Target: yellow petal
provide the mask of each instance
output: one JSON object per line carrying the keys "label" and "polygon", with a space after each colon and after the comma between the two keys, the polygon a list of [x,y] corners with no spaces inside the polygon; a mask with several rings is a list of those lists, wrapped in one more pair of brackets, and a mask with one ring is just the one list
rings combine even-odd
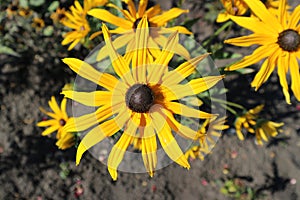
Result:
{"label": "yellow petal", "polygon": [[255,33],[268,34],[268,33],[271,35],[278,34],[278,30],[274,30],[271,23],[266,23],[268,24],[261,22],[258,18],[250,17],[245,17],[235,16],[231,16],[230,19],[232,20],[240,26],[250,30]]}
{"label": "yellow petal", "polygon": [[94,112],[89,114],[82,115],[82,116],[69,119],[65,125],[63,130],[67,132],[76,132],[85,130],[101,122],[106,119],[107,119],[117,112],[115,109],[113,113],[113,110],[111,105],[106,105],[99,108]]}
{"label": "yellow petal", "polygon": [[63,119],[67,120],[68,118],[68,116],[66,111],[67,99],[66,98],[62,98],[64,99],[62,100],[60,108],[62,116],[63,116]]}
{"label": "yellow petal", "polygon": [[61,94],[65,95],[65,97],[69,98],[82,104],[89,106],[100,106],[105,104],[109,104],[112,100],[111,101],[112,95],[112,93],[108,91],[102,91],[86,92],[68,91],[62,91]]}
{"label": "yellow petal", "polygon": [[105,6],[110,7],[111,7],[118,10],[118,11],[122,13],[124,17],[130,21],[134,22],[135,20],[135,16],[133,16],[126,10],[124,10],[115,5],[111,3],[110,3]]}
{"label": "yellow petal", "polygon": [[[177,54],[181,56],[187,60],[190,59],[190,55],[186,48],[179,43],[176,43],[175,46],[176,47],[172,49],[172,52]],[[158,44],[163,47],[168,41],[168,40],[165,36],[158,34],[157,36],[153,37],[154,41]]]}
{"label": "yellow petal", "polygon": [[161,55],[156,59],[154,65],[156,65],[156,70],[153,70],[151,74],[148,77],[149,81],[152,82],[159,82],[162,77],[162,76],[167,70],[169,61],[171,60],[174,54],[174,52],[175,44],[178,43],[179,38],[177,32],[173,32],[175,33],[171,34],[167,41],[164,45]]}
{"label": "yellow petal", "polygon": [[124,108],[123,111],[119,113],[116,117],[105,122],[94,128],[84,136],[78,147],[76,157],[76,164],[77,166],[80,162],[83,153],[96,144],[100,142],[105,138],[111,136],[121,129],[122,129],[124,125],[129,118],[130,117],[128,112]]}
{"label": "yellow petal", "polygon": [[54,112],[55,113],[58,115],[62,114],[61,113],[60,109],[58,105],[54,96],[52,96],[50,101],[48,102],[49,106]]}
{"label": "yellow petal", "polygon": [[[66,58],[62,60],[65,64],[66,64],[76,73],[80,76],[93,82],[109,90],[114,90],[116,85],[118,84],[119,80],[115,78],[115,77],[111,75],[106,73],[102,73],[98,71],[90,65],[87,63],[78,59],[74,58]],[[126,88],[121,88],[124,89]]]}
{"label": "yellow petal", "polygon": [[255,15],[259,18],[266,24],[265,26],[271,23],[271,26],[274,31],[275,32],[279,32],[283,31],[283,27],[282,26],[278,21],[276,17],[268,11],[264,4],[260,1],[254,0],[244,0]]}
{"label": "yellow petal", "polygon": [[[119,49],[129,43],[129,41],[133,39],[133,34],[129,33],[125,33],[122,35],[116,38],[112,43],[112,44],[115,49]],[[96,59],[97,61],[101,61],[102,60],[109,55],[109,48],[107,46],[103,46],[99,51],[99,52]],[[102,31],[101,32],[102,34]]]}
{"label": "yellow petal", "polygon": [[290,18],[289,22],[288,27],[292,29],[296,28],[299,23],[300,17],[300,5],[298,5],[294,10]]}
{"label": "yellow petal", "polygon": [[170,21],[170,20],[175,18],[184,13],[188,13],[190,11],[186,10],[183,10],[179,8],[173,8],[165,12],[161,15],[157,16],[153,16],[155,17],[149,19],[150,23],[156,24],[157,27],[165,25],[166,22]]}
{"label": "yellow petal", "polygon": [[174,102],[165,102],[165,104],[166,108],[172,111],[172,113],[188,117],[198,118],[202,119],[211,118],[215,116],[215,115],[191,108],[180,103]]}
{"label": "yellow petal", "polygon": [[160,122],[165,119],[158,113],[151,113],[154,115],[150,115],[153,117],[153,124],[156,131],[161,144],[161,145],[168,156],[174,161],[180,165],[185,168],[190,168],[190,166],[187,160],[176,141],[171,132],[171,130],[168,124],[166,122],[161,128]]}
{"label": "yellow petal", "polygon": [[59,125],[57,124],[58,125],[53,125],[48,128],[47,129],[43,131],[41,135],[44,136],[48,135],[59,129]]}
{"label": "yellow petal", "polygon": [[261,138],[265,141],[267,142],[268,140],[267,136],[265,134],[263,129],[262,128],[258,128],[258,133],[259,133]]}
{"label": "yellow petal", "polygon": [[[240,61],[226,68],[226,70],[231,71],[235,70],[249,66],[258,62],[264,58],[269,56],[269,55],[273,53],[274,49],[275,48],[279,45],[275,44],[277,45],[273,44],[275,45],[270,45],[262,46],[258,47],[251,55],[247,56],[246,56]],[[228,42],[230,43],[229,39]]]}
{"label": "yellow petal", "polygon": [[278,36],[276,34],[272,35],[257,33],[253,34],[247,36],[244,36],[236,38],[231,39],[226,41],[226,42],[230,41],[230,44],[237,46],[240,46],[245,47],[250,46],[255,44],[262,45],[266,45],[273,44],[277,42],[277,38]]}
{"label": "yellow petal", "polygon": [[277,64],[278,57],[281,52],[281,49],[277,49],[271,54],[269,58],[267,58],[261,67],[261,68],[257,74],[256,75],[254,79],[251,84],[252,87],[256,87],[255,88],[256,91],[261,85],[262,84],[266,81],[274,70],[274,69]]}
{"label": "yellow petal", "polygon": [[130,69],[128,65],[122,56],[117,53],[112,43],[107,27],[105,24],[103,24],[102,29],[102,30],[106,44],[109,53],[110,59],[112,63],[114,70],[119,77],[125,80],[125,82],[129,85],[135,84],[133,83],[136,81],[134,81],[132,76],[131,75]]}
{"label": "yellow petal", "polygon": [[152,117],[153,114],[153,120],[156,116],[156,118],[161,118],[159,119],[163,120],[156,124],[156,129],[157,131],[160,126],[162,128],[166,123],[176,132],[183,137],[189,139],[194,140],[198,138],[199,136],[198,132],[193,130],[192,129],[188,127],[183,125],[176,120],[171,112],[165,109],[160,107],[156,107],[156,108],[152,109],[156,112],[150,113]]}
{"label": "yellow petal", "polygon": [[140,18],[144,16],[142,15],[144,15],[148,4],[148,0],[140,0],[139,2],[138,15],[137,13],[139,19]]}
{"label": "yellow petal", "polygon": [[136,10],[135,3],[131,0],[124,0],[124,2],[128,5],[128,9],[133,17],[136,17]]}
{"label": "yellow petal", "polygon": [[147,18],[145,15],[139,23],[136,30],[135,37],[135,43],[136,45],[135,50],[133,53],[132,64],[132,68],[135,73],[132,75],[134,76],[136,81],[140,83],[146,83],[146,67],[142,67],[140,66],[147,65],[147,49],[149,34],[148,23]]}
{"label": "yellow petal", "polygon": [[288,85],[286,77],[287,70],[289,66],[289,55],[288,53],[284,56],[279,56],[278,60],[278,64],[277,71],[279,78],[280,82],[286,102],[289,104],[291,104],[290,99],[290,97]]}
{"label": "yellow petal", "polygon": [[132,138],[132,136],[127,134],[128,133],[124,132],[118,141],[113,147],[109,155],[107,163],[108,167],[108,170],[111,176],[114,181],[117,180],[117,169],[123,158],[126,151],[126,150],[130,144],[130,142]]}
{"label": "yellow petal", "polygon": [[199,62],[200,62],[208,56],[210,54],[203,54],[205,55],[201,55],[194,58],[185,62],[177,67],[176,69],[169,72],[164,75],[162,79],[162,84],[169,86],[171,85],[180,83],[181,81],[190,75],[194,72]]}
{"label": "yellow petal", "polygon": [[154,172],[157,164],[157,157],[156,153],[157,149],[156,136],[154,130],[152,126],[147,126],[143,135],[144,135],[142,138],[142,155],[145,167],[151,177],[153,177]]}
{"label": "yellow petal", "polygon": [[221,12],[223,13],[219,13],[217,18],[216,21],[216,22],[221,23],[229,20],[230,19],[230,15],[226,12]]}
{"label": "yellow petal", "polygon": [[178,33],[187,34],[194,34],[191,32],[186,28],[182,26],[174,26],[172,27],[167,27],[169,28],[161,27],[158,32],[160,34],[165,34],[172,33],[177,31]]}
{"label": "yellow petal", "polygon": [[152,18],[157,15],[161,13],[160,5],[158,4],[156,4],[156,5],[148,9],[145,13],[145,14],[148,18]]}
{"label": "yellow petal", "polygon": [[52,118],[59,120],[60,116],[58,116],[54,113],[48,112],[44,109],[41,107],[39,107],[40,111]]}
{"label": "yellow petal", "polygon": [[49,119],[51,120],[42,121],[37,123],[38,128],[39,127],[54,126],[54,125],[57,126],[59,124],[57,120],[53,119]]}
{"label": "yellow petal", "polygon": [[127,20],[123,18],[118,17],[112,14],[108,11],[104,9],[99,9],[95,8],[89,11],[88,10],[88,14],[103,21],[110,23],[116,26],[121,27],[128,30],[132,29],[133,25],[133,23],[132,22]]}

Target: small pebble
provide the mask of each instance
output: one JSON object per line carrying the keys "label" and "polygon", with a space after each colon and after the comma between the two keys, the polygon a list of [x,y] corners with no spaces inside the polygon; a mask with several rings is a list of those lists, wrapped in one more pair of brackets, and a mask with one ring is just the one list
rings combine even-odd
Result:
{"label": "small pebble", "polygon": [[294,185],[298,182],[297,181],[295,178],[292,178],[290,181],[291,184]]}

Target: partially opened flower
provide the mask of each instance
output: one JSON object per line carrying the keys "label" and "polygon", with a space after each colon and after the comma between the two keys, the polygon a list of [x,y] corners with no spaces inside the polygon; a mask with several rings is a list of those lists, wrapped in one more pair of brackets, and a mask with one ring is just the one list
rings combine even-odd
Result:
{"label": "partially opened flower", "polygon": [[74,29],[64,35],[64,39],[61,43],[62,45],[66,45],[70,44],[70,45],[67,50],[71,50],[80,42],[84,42],[85,37],[87,36],[90,31],[90,27],[88,22],[86,18],[87,10],[88,12],[87,8],[91,6],[85,4],[83,8],[77,0],[76,0],[72,6],[70,7],[70,11],[66,12],[65,13],[65,19],[61,21],[63,25],[72,29]]}
{"label": "partially opened flower", "polygon": [[242,132],[242,129],[245,129],[246,131],[254,134],[255,132],[254,128],[256,124],[256,120],[258,119],[259,115],[259,114],[262,110],[264,106],[265,105],[259,105],[252,109],[251,109],[240,116],[236,118],[235,122],[234,123],[237,135],[240,140],[244,140],[244,136]]}
{"label": "partially opened flower", "polygon": [[65,97],[62,101],[60,107],[58,105],[54,96],[52,96],[50,101],[48,102],[49,106],[53,111],[54,112],[49,112],[40,107],[40,109],[42,112],[52,118],[52,119],[47,120],[37,123],[37,126],[42,127],[49,127],[41,133],[43,134],[41,135],[45,136],[49,135],[56,131],[56,139],[58,140],[56,144],[57,145],[59,149],[65,149],[70,147],[74,145],[74,135],[75,134],[64,131],[63,128],[65,125],[71,118],[69,118],[66,111],[66,106],[67,100]]}
{"label": "partially opened flower", "polygon": [[43,28],[45,27],[45,23],[43,19],[35,17],[34,19],[33,17],[32,27],[34,28],[38,31],[39,31]]}
{"label": "partially opened flower", "polygon": [[54,23],[58,23],[59,21],[61,24],[64,19],[65,21],[66,16],[65,12],[66,14],[65,8],[60,8],[58,7],[55,12],[53,12],[50,16],[50,17],[53,21]]}
{"label": "partially opened flower", "polygon": [[[135,30],[138,24],[142,18],[146,16],[148,21],[149,26],[152,27],[152,31],[150,32],[148,42],[149,50],[148,54],[151,54],[155,59],[160,55],[159,46],[163,47],[162,46],[166,43],[167,39],[164,34],[172,32],[176,30],[180,33],[191,34],[185,27],[179,26],[170,27],[166,28],[165,25],[171,20],[188,11],[177,8],[173,8],[167,11],[162,12],[158,4],[148,9],[147,8],[148,4],[148,0],[140,0],[137,10],[133,0],[126,0],[124,1],[128,8],[128,10],[122,9],[111,3],[106,6],[116,9],[121,12],[124,18],[119,17],[114,15],[106,9],[102,9],[96,8],[89,11],[88,14],[93,16],[103,21],[117,26],[118,27],[110,32],[123,35],[117,38],[116,38],[113,44],[117,50],[118,49],[126,45],[126,52],[130,52],[130,49],[134,49],[136,45],[134,35],[135,37]],[[189,55],[188,51],[180,44],[176,44],[175,53],[176,53],[188,59]],[[98,55],[97,60],[101,60],[108,55],[106,46],[100,50]],[[102,33],[103,32],[97,32],[91,36],[92,38]]]}
{"label": "partially opened flower", "polygon": [[218,119],[215,117],[214,118],[208,119],[205,120],[198,132],[199,132],[199,139],[197,139],[197,141],[185,154],[185,155],[188,159],[189,157],[193,159],[199,158],[200,160],[204,160],[204,156],[210,153],[218,140],[221,136],[221,132],[230,127],[227,125],[225,125],[226,120],[226,116]]}
{"label": "partially opened flower", "polygon": [[224,11],[220,13],[219,14],[216,21],[220,23],[229,20],[231,16],[240,16],[245,14],[248,9],[248,7],[244,0],[221,0],[221,2],[224,8]]}
{"label": "partially opened flower", "polygon": [[262,2],[255,0],[244,0],[250,8],[257,18],[243,17],[238,17],[232,16],[231,19],[241,26],[255,32],[251,35],[230,39],[224,42],[238,46],[243,46],[260,45],[252,54],[253,55],[246,56],[240,61],[227,68],[227,70],[235,70],[252,65],[262,60],[264,60],[262,65],[251,84],[257,90],[269,77],[276,67],[282,89],[287,103],[290,103],[290,96],[286,74],[290,71],[291,81],[291,88],[298,101],[300,101],[300,78],[299,69],[300,47],[300,27],[299,23],[300,15],[300,5],[298,5],[289,17],[286,8],[286,0],[280,1],[278,16],[276,16],[266,9],[266,8]]}
{"label": "partially opened flower", "polygon": [[284,123],[277,123],[272,121],[264,120],[256,127],[255,132],[256,140],[258,145],[263,145],[263,141],[267,142],[270,137],[275,137],[277,136],[279,131],[278,129],[284,125]]}
{"label": "partially opened flower", "polygon": [[137,49],[133,53],[133,58],[130,66],[123,56],[119,55],[111,41],[107,27],[103,25],[102,30],[112,65],[117,77],[107,73],[101,73],[87,63],[78,59],[72,58],[66,58],[62,60],[66,64],[79,75],[95,83],[104,88],[104,91],[87,92],[67,91],[62,92],[65,96],[85,105],[99,107],[95,112],[77,117],[67,123],[63,130],[68,131],[83,131],[89,129],[89,131],[83,138],[78,147],[76,159],[76,163],[79,164],[83,153],[107,137],[112,136],[118,132],[121,132],[121,136],[113,147],[109,155],[107,163],[109,172],[115,181],[117,178],[117,169],[122,160],[128,146],[132,143],[132,139],[136,137],[141,138],[141,152],[145,167],[152,177],[157,165],[157,143],[156,138],[157,136],[162,147],[168,156],[174,161],[185,168],[189,168],[190,166],[181,149],[173,136],[172,131],[186,138],[194,140],[199,137],[199,133],[184,125],[177,121],[174,115],[181,115],[186,117],[201,118],[211,118],[213,115],[182,104],[177,100],[200,93],[210,88],[223,78],[223,76],[210,76],[201,78],[197,78],[183,84],[181,83],[184,79],[192,74],[197,64],[208,55],[207,54],[196,57],[180,65],[174,70],[168,71],[168,63],[172,58],[174,53],[173,48],[178,42],[178,33],[176,32],[168,38],[159,57],[154,61],[149,61],[145,55],[147,50],[144,45],[148,42],[150,32],[148,28],[141,29],[141,27],[147,27],[147,19],[145,16],[137,26],[135,41],[138,45]]}

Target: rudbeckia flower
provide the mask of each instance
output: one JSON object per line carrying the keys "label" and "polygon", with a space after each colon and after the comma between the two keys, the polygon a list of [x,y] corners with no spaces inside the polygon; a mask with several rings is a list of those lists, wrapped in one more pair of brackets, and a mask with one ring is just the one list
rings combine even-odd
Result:
{"label": "rudbeckia flower", "polygon": [[230,19],[231,16],[240,16],[245,14],[248,9],[248,7],[244,0],[221,0],[221,2],[225,10],[219,14],[216,21],[219,23],[224,22]]}
{"label": "rudbeckia flower", "polygon": [[37,123],[37,126],[42,127],[49,127],[41,133],[43,136],[47,136],[56,131],[57,131],[56,136],[57,140],[58,140],[56,144],[57,145],[59,149],[65,149],[70,147],[74,145],[74,137],[73,133],[70,133],[63,130],[64,125],[72,118],[69,118],[66,111],[66,106],[67,100],[65,97],[62,101],[60,107],[58,105],[54,96],[52,96],[50,101],[48,102],[49,106],[53,111],[54,112],[49,112],[40,107],[40,109],[42,112],[52,118],[52,119],[47,120]]}
{"label": "rudbeckia flower", "polygon": [[284,125],[284,123],[278,123],[271,121],[264,120],[263,123],[262,121],[258,127],[256,127],[255,132],[256,140],[258,145],[263,145],[263,139],[266,143],[270,137],[276,137],[278,134],[278,129]]}
{"label": "rudbeckia flower", "polygon": [[274,15],[267,10],[263,3],[257,0],[244,0],[250,8],[257,18],[241,17],[232,16],[231,19],[239,25],[254,32],[253,34],[227,40],[225,42],[233,45],[246,47],[253,45],[261,45],[251,54],[253,55],[246,56],[240,61],[227,68],[227,70],[235,70],[249,66],[258,62],[264,59],[264,61],[260,69],[251,84],[257,90],[269,77],[276,67],[280,82],[286,102],[290,104],[290,97],[286,74],[290,71],[291,81],[291,88],[298,101],[300,101],[300,78],[299,69],[300,47],[300,28],[299,24],[300,14],[300,5],[298,5],[288,18],[286,7],[286,0],[280,1],[278,16]]}
{"label": "rudbeckia flower", "polygon": [[219,118],[218,120],[215,116],[214,118],[208,119],[205,120],[198,132],[199,132],[200,136],[198,140],[197,139],[197,144],[193,145],[185,154],[186,158],[190,158],[195,159],[198,157],[200,160],[204,160],[204,155],[209,154],[215,145],[217,141],[221,135],[221,131],[225,130],[226,129],[230,127],[228,125],[224,125],[226,121],[225,117]]}
{"label": "rudbeckia flower", "polygon": [[236,118],[235,123],[234,122],[237,135],[240,140],[244,140],[244,136],[242,132],[243,127],[244,128],[249,132],[254,134],[255,133],[254,126],[256,125],[256,121],[259,116],[258,115],[262,110],[264,106],[265,105],[260,105],[246,112],[242,115]]}
{"label": "rudbeckia flower", "polygon": [[[149,47],[155,47],[153,48],[149,48],[150,52],[146,52],[156,58],[158,57],[160,52],[158,46],[162,46],[166,43],[167,39],[163,34],[172,32],[176,30],[180,33],[187,34],[193,34],[184,27],[180,26],[176,26],[168,28],[165,27],[166,23],[184,13],[188,13],[188,10],[184,10],[177,8],[173,8],[167,11],[162,12],[158,4],[148,9],[147,10],[148,0],[139,0],[138,10],[136,10],[135,4],[133,0],[126,0],[124,1],[128,8],[128,10],[121,9],[115,5],[110,3],[111,4],[106,5],[116,9],[122,13],[124,18],[119,17],[114,15],[108,11],[104,9],[100,9],[96,8],[89,11],[88,14],[103,21],[117,26],[117,28],[109,32],[123,35],[114,40],[113,45],[118,49],[126,45],[126,52],[130,52],[130,48],[131,49],[135,47],[135,30],[142,17],[147,16],[149,26],[158,28],[156,29],[152,29],[148,39]],[[188,59],[189,55],[188,51],[181,45],[177,44],[174,52]],[[108,55],[107,47],[105,47],[100,50],[98,55],[97,60],[101,60]],[[92,39],[103,32],[97,32],[91,36]]]}
{"label": "rudbeckia flower", "polygon": [[43,28],[45,27],[45,23],[43,19],[39,18],[33,18],[32,27],[36,29],[38,31],[39,31]]}
{"label": "rudbeckia flower", "polygon": [[89,4],[82,7],[78,1],[77,0],[73,3],[75,4],[69,8],[71,12],[65,12],[65,18],[62,22],[63,25],[72,29],[74,30],[67,33],[63,36],[65,38],[64,39],[61,44],[64,45],[70,44],[70,45],[67,50],[71,50],[81,41],[83,41],[90,31],[90,27],[88,22],[86,18],[86,16],[89,6],[90,8]]}
{"label": "rudbeckia flower", "polygon": [[[85,105],[99,107],[95,112],[77,117],[75,117],[66,124],[64,128],[65,131],[83,131],[89,129],[89,131],[83,138],[78,146],[76,158],[76,164],[80,163],[83,153],[107,137],[111,137],[121,130],[121,136],[114,145],[109,155],[107,162],[108,170],[113,180],[117,180],[117,169],[122,160],[127,148],[135,137],[141,138],[142,146],[141,152],[144,164],[147,171],[152,177],[157,165],[157,143],[156,138],[157,136],[162,147],[168,156],[174,161],[185,168],[191,168],[181,149],[177,143],[172,133],[172,130],[183,137],[194,140],[199,137],[199,133],[180,123],[176,120],[174,115],[181,115],[186,117],[201,118],[210,118],[215,115],[200,111],[197,109],[184,105],[177,101],[185,97],[198,94],[210,88],[223,78],[223,76],[211,76],[193,79],[186,83],[181,83],[184,79],[192,74],[197,64],[207,56],[207,54],[196,57],[182,64],[175,69],[169,71],[168,64],[172,58],[174,53],[173,48],[178,42],[179,38],[177,32],[173,33],[167,40],[159,57],[153,61],[148,60],[146,54],[147,50],[144,45],[148,43],[150,31],[147,26],[147,18],[144,16],[138,25],[135,34],[135,41],[138,45],[136,50],[134,50],[132,62],[127,62],[124,57],[118,54],[110,38],[106,25],[102,26],[104,38],[112,65],[116,76],[106,73],[100,72],[86,62],[73,58],[66,58],[62,61],[80,76],[87,79],[104,88],[103,91],[86,92],[70,91],[64,91],[62,92],[66,97]],[[143,29],[140,27],[147,27]]]}
{"label": "rudbeckia flower", "polygon": [[58,23],[59,21],[61,24],[64,19],[65,21],[66,16],[65,12],[66,14],[65,8],[60,8],[58,7],[55,12],[53,12],[50,16],[50,17],[53,21],[54,23]]}

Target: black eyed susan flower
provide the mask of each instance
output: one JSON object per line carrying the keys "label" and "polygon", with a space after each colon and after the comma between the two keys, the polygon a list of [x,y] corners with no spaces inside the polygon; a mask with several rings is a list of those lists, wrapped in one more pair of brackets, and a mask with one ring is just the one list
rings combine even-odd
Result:
{"label": "black eyed susan flower", "polygon": [[[158,57],[160,52],[158,46],[162,46],[166,43],[167,39],[163,34],[172,32],[176,30],[180,33],[187,34],[192,34],[186,28],[181,26],[177,26],[166,28],[165,26],[167,22],[175,18],[184,13],[188,13],[188,10],[184,10],[177,8],[173,8],[167,11],[162,12],[158,4],[148,9],[147,8],[148,4],[148,0],[140,0],[137,10],[133,0],[126,0],[124,1],[129,10],[121,9],[112,3],[106,5],[116,9],[122,13],[124,18],[119,17],[114,15],[108,11],[104,9],[95,8],[89,11],[88,14],[101,20],[117,26],[118,27],[110,32],[123,35],[114,40],[113,44],[117,49],[126,45],[126,52],[130,52],[130,48],[131,49],[135,47],[135,30],[138,24],[142,18],[146,16],[150,27],[153,27],[147,45],[155,48],[149,48],[149,54],[156,58]],[[189,54],[187,50],[181,45],[177,44],[175,50],[174,48],[175,53],[179,54],[189,60]],[[108,55],[106,46],[99,52],[97,60],[101,60]],[[101,32],[97,32],[90,37],[93,38],[102,33]]]}
{"label": "black eyed susan flower", "polygon": [[222,131],[229,128],[229,126],[225,124],[226,120],[226,116],[218,119],[215,117],[214,118],[208,119],[205,120],[198,132],[200,136],[198,140],[197,139],[197,144],[193,145],[185,154],[186,158],[189,158],[194,159],[199,158],[200,160],[204,160],[204,156],[210,153],[212,149],[215,145],[217,141],[220,137],[221,135],[221,131]]}
{"label": "black eyed susan flower", "polygon": [[45,27],[45,23],[43,19],[35,17],[34,19],[33,17],[32,27],[34,28],[38,31],[39,31]]}
{"label": "black eyed susan flower", "polygon": [[245,14],[248,9],[248,7],[244,0],[221,0],[221,2],[224,8],[224,11],[220,13],[219,14],[216,21],[220,23],[229,20],[231,16],[240,16]]}
{"label": "black eyed susan flower", "polygon": [[149,38],[148,22],[146,17],[143,17],[139,24],[135,34],[138,47],[133,53],[133,58],[130,66],[123,56],[118,54],[110,38],[107,27],[103,25],[102,30],[108,51],[116,76],[106,73],[101,73],[87,63],[78,59],[72,58],[66,58],[62,61],[80,76],[89,80],[97,84],[105,89],[104,91],[84,92],[72,91],[62,91],[65,96],[85,105],[99,107],[95,112],[76,117],[68,121],[64,128],[65,131],[83,131],[89,129],[89,131],[83,138],[78,147],[76,159],[78,165],[82,157],[83,153],[107,137],[112,136],[121,130],[122,134],[113,147],[109,155],[107,163],[109,173],[115,181],[117,178],[117,169],[122,160],[126,150],[132,141],[136,137],[141,139],[141,152],[145,167],[152,177],[157,165],[157,143],[156,138],[158,138],[162,147],[168,156],[174,161],[185,168],[189,168],[190,166],[181,149],[177,143],[171,131],[173,131],[182,136],[194,140],[199,137],[199,133],[180,123],[176,120],[174,114],[179,115],[196,118],[210,118],[214,115],[191,108],[176,101],[182,98],[200,93],[210,88],[223,78],[223,76],[211,76],[195,79],[183,84],[180,83],[193,72],[197,64],[208,55],[202,55],[192,59],[180,65],[174,70],[169,71],[167,66],[173,55],[173,51],[174,45],[178,43],[178,33],[173,33],[168,39],[159,57],[154,61],[149,61],[145,55],[147,50],[144,45]]}
{"label": "black eyed susan flower", "polygon": [[244,0],[250,8],[257,18],[241,17],[232,16],[231,19],[239,25],[252,31],[253,34],[227,40],[224,42],[238,46],[242,46],[261,45],[251,54],[253,55],[246,56],[240,61],[227,68],[227,70],[235,70],[249,66],[258,62],[261,60],[265,59],[260,69],[251,84],[257,90],[269,77],[276,67],[282,89],[287,103],[290,103],[290,97],[286,74],[290,71],[291,81],[291,89],[299,102],[300,100],[300,78],[299,69],[300,47],[300,27],[299,23],[300,15],[300,5],[298,5],[288,18],[286,7],[286,0],[280,1],[278,16],[273,15],[270,11],[267,10],[262,2],[255,0]]}
{"label": "black eyed susan flower", "polygon": [[279,131],[278,129],[284,125],[284,123],[277,123],[272,121],[264,120],[262,122],[258,123],[257,128],[256,126],[255,131],[256,141],[258,145],[263,145],[263,141],[267,142],[270,137],[275,137],[277,136]]}
{"label": "black eyed susan flower", "polygon": [[47,120],[37,123],[37,126],[42,127],[49,127],[43,131],[42,134],[43,136],[47,136],[56,131],[57,131],[56,135],[56,139],[58,140],[56,144],[57,145],[59,149],[65,149],[70,147],[74,145],[74,135],[75,134],[64,131],[63,128],[65,125],[71,118],[69,118],[66,111],[66,106],[67,100],[65,97],[62,101],[60,107],[58,105],[54,96],[52,96],[50,101],[48,102],[49,106],[53,111],[54,112],[49,112],[40,107],[40,109],[42,112],[52,118],[52,119]]}
{"label": "black eyed susan flower", "polygon": [[236,118],[235,122],[234,123],[237,135],[240,140],[244,140],[244,136],[242,132],[243,127],[248,132],[254,134],[255,132],[254,128],[256,124],[256,122],[259,116],[259,114],[262,110],[264,106],[265,105],[259,105],[252,109],[251,109],[240,116]]}
{"label": "black eyed susan flower", "polygon": [[19,15],[25,18],[26,18],[32,15],[33,12],[34,11],[29,8],[20,8],[18,12]]}
{"label": "black eyed susan flower", "polygon": [[12,1],[12,3],[8,6],[6,10],[6,14],[8,18],[12,18],[13,16],[17,15],[19,8],[19,3],[16,1]]}
{"label": "black eyed susan flower", "polygon": [[[63,25],[72,29],[74,30],[67,33],[63,36],[64,40],[60,43],[63,45],[71,44],[70,45],[67,50],[72,50],[79,42],[83,41],[90,31],[90,27],[88,22],[86,18],[87,12],[90,7],[90,5],[84,4],[83,8],[77,0],[76,0],[72,6],[71,5],[70,10],[71,11],[65,12],[65,18],[62,22]],[[84,1],[85,4],[88,1]]]}
{"label": "black eyed susan flower", "polygon": [[54,23],[62,23],[63,20],[65,20],[66,16],[65,14],[66,12],[65,8],[60,8],[58,7],[55,12],[53,12],[50,16],[50,17]]}

